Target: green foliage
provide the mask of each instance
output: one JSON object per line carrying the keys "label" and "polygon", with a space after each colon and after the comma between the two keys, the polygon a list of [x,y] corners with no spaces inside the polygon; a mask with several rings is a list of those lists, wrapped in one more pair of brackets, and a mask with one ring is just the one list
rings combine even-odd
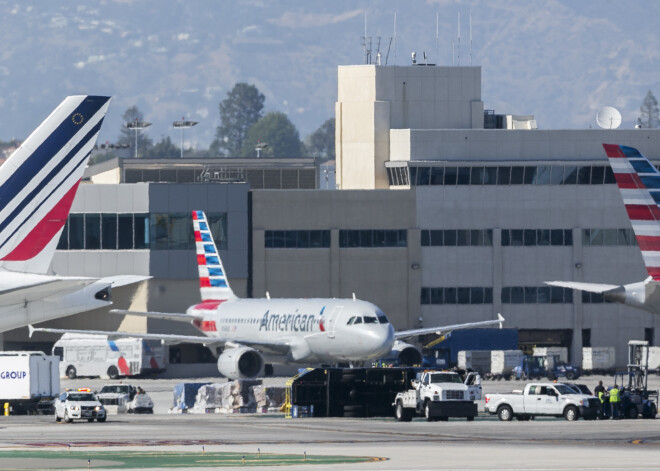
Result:
{"label": "green foliage", "polygon": [[640,112],[641,114],[638,120],[639,124],[644,128],[657,128],[660,123],[660,111],[658,107],[658,102],[653,93],[649,90],[646,95],[640,108]]}
{"label": "green foliage", "polygon": [[323,123],[317,130],[307,137],[305,145],[308,155],[326,160],[333,160],[335,157],[335,118],[330,118]]}
{"label": "green foliage", "polygon": [[240,153],[241,157],[256,157],[256,152],[255,148],[258,143],[268,144],[268,146],[260,151],[260,157],[301,157],[303,148],[298,131],[285,114],[280,112],[272,112],[267,114],[253,125],[248,131]]}
{"label": "green foliage", "polygon": [[221,124],[217,129],[215,139],[211,145],[210,152],[213,156],[219,155],[232,157],[240,155],[248,131],[262,116],[265,98],[254,85],[243,83],[237,83],[220,104],[219,108]]}
{"label": "green foliage", "polygon": [[[141,158],[156,159],[167,159],[180,158],[181,154],[181,148],[172,143],[171,138],[168,136],[161,138],[161,140],[151,147],[146,150]],[[186,149],[184,149],[184,156],[186,153]]]}
{"label": "green foliage", "polygon": [[[123,123],[120,130],[120,134],[117,140],[117,144],[129,145],[131,149],[131,156],[135,155],[136,131],[128,128],[124,124],[137,121],[144,121],[143,113],[135,105],[128,108],[123,115]],[[145,130],[137,131],[137,143],[138,157],[144,157],[147,150],[153,146],[153,142],[146,134]]]}

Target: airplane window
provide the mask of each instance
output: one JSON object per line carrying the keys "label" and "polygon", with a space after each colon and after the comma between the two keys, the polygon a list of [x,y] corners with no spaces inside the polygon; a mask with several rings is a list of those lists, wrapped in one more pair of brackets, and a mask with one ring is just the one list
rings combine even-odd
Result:
{"label": "airplane window", "polygon": [[364,323],[367,324],[376,324],[378,323],[378,319],[376,317],[370,316],[365,316],[364,319]]}
{"label": "airplane window", "polygon": [[378,319],[381,324],[388,324],[389,322],[387,318],[384,314],[382,314],[378,316]]}
{"label": "airplane window", "polygon": [[354,323],[355,324],[361,324],[363,322],[362,317],[356,317],[356,319]]}
{"label": "airplane window", "polygon": [[355,320],[355,316],[352,317],[348,320],[347,325],[351,325],[353,324]]}

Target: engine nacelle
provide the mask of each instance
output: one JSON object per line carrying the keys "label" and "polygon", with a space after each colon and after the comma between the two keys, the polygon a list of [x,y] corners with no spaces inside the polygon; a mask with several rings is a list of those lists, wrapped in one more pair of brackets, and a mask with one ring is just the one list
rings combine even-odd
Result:
{"label": "engine nacelle", "polygon": [[262,369],[264,362],[262,355],[255,349],[248,347],[238,347],[224,350],[218,359],[217,366],[220,373],[230,379],[250,379],[256,377]]}
{"label": "engine nacelle", "polygon": [[413,345],[397,340],[394,344],[392,350],[386,359],[393,362],[399,366],[418,366],[422,365],[423,357],[421,351]]}

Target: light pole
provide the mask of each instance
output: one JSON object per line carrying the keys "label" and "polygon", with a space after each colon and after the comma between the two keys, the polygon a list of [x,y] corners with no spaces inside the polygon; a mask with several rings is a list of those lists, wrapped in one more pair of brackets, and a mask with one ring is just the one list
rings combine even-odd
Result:
{"label": "light pole", "polygon": [[134,158],[138,159],[138,132],[149,127],[152,123],[144,121],[140,121],[136,118],[135,120],[131,122],[125,123],[125,127],[129,129],[133,129],[135,132],[135,147]]}
{"label": "light pole", "polygon": [[198,124],[198,122],[189,120],[187,121],[182,117],[182,121],[176,121],[172,123],[174,128],[178,128],[181,129],[181,151],[180,158],[183,158],[184,140],[184,130],[192,127]]}
{"label": "light pole", "polygon": [[255,149],[257,153],[257,158],[260,158],[260,151],[265,149],[269,147],[269,144],[265,143],[258,142],[255,146]]}

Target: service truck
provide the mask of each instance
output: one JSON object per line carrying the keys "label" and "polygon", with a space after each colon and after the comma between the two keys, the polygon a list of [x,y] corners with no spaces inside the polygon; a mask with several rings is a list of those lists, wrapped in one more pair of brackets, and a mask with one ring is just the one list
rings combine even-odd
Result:
{"label": "service truck", "polygon": [[33,351],[6,351],[0,353],[0,407],[4,406],[7,413],[16,414],[52,413],[52,399],[59,395],[60,390],[59,369],[59,358],[52,356],[47,356],[43,352]]}
{"label": "service truck", "polygon": [[477,373],[468,373],[464,381],[457,372],[449,371],[425,371],[417,374],[415,379],[411,381],[412,389],[404,392],[399,392],[396,396],[393,405],[396,420],[406,422],[411,420],[416,415],[425,417],[427,421],[447,421],[449,417],[461,417],[471,421],[478,415],[478,409],[475,401],[480,400],[482,391],[481,380]]}
{"label": "service truck", "polygon": [[73,379],[79,376],[96,376],[116,379],[120,376],[128,377],[142,374],[160,372],[165,370],[167,359],[166,348],[160,340],[146,340],[135,338],[110,339],[106,336],[87,334],[64,334],[54,345],[52,353],[61,359],[60,368],[60,376]]}
{"label": "service truck", "polygon": [[509,421],[515,417],[519,420],[529,420],[537,416],[548,416],[563,417],[570,422],[582,417],[586,420],[592,420],[596,418],[601,407],[599,399],[594,396],[577,393],[575,389],[561,383],[528,383],[522,391],[514,391],[509,394],[486,394],[485,399],[485,411],[492,415],[497,415],[501,421]]}

